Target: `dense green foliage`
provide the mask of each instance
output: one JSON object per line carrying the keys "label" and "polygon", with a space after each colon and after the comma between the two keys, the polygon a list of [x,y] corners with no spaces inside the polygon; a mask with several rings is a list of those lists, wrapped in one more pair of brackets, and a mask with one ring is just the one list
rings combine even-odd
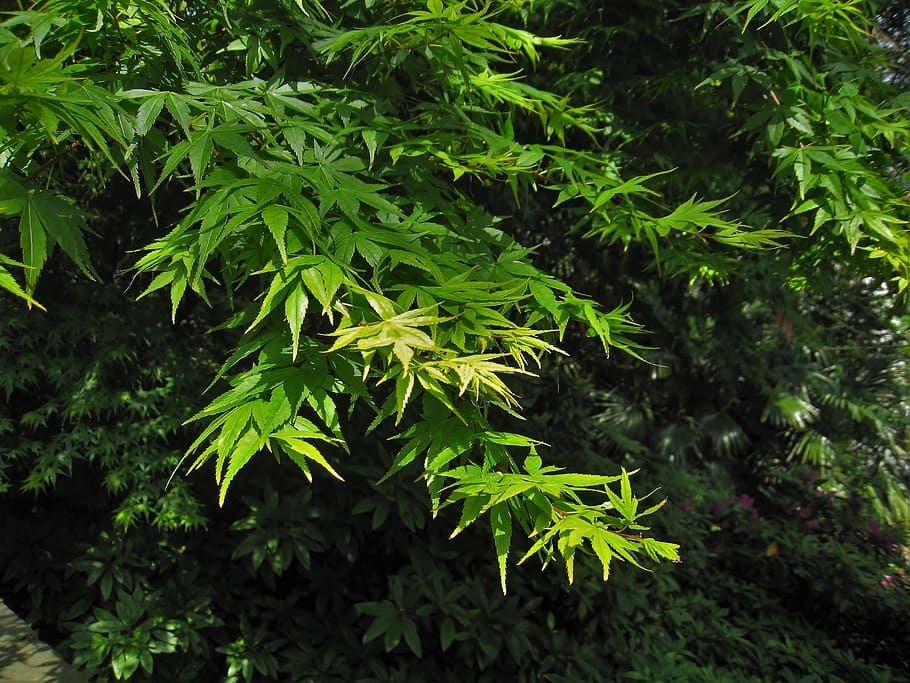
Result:
{"label": "dense green foliage", "polygon": [[[902,84],[902,5],[883,8],[853,0],[628,3],[607,9],[567,0],[475,2],[193,2],[51,0],[9,14],[0,28],[0,286],[6,289],[0,335],[5,403],[0,414],[3,591],[99,680],[298,681],[906,680],[910,634],[907,330],[901,294],[910,282],[907,194],[907,93]],[[214,467],[218,489],[183,465]],[[613,559],[652,569],[614,568]]]}

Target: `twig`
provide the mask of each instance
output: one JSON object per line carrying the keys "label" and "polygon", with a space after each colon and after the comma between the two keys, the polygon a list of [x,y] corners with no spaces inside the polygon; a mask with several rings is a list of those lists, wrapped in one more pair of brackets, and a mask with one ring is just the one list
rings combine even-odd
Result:
{"label": "twig", "polygon": [[38,168],[25,177],[25,181],[30,181],[39,175],[51,165],[62,157],[75,149],[79,146],[80,142],[79,140],[73,142],[55,155],[41,164]]}

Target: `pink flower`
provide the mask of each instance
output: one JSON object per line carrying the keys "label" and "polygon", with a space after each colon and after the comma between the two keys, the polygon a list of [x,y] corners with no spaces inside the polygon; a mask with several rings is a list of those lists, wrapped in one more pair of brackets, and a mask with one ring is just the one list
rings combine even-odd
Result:
{"label": "pink flower", "polygon": [[748,494],[743,494],[739,499],[739,503],[743,506],[747,508],[752,508],[754,501]]}
{"label": "pink flower", "polygon": [[887,581],[883,580],[880,582],[883,587],[887,588],[889,587],[889,583]]}
{"label": "pink flower", "polygon": [[817,472],[813,469],[806,466],[802,466],[800,473],[800,478],[806,481],[811,481],[817,479]]}

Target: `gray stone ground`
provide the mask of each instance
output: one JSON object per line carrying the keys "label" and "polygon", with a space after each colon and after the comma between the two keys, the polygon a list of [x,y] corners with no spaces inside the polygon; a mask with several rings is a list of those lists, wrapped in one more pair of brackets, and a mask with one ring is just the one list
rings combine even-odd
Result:
{"label": "gray stone ground", "polygon": [[86,683],[86,679],[79,674],[47,645],[40,641],[30,626],[11,611],[0,598],[0,683]]}

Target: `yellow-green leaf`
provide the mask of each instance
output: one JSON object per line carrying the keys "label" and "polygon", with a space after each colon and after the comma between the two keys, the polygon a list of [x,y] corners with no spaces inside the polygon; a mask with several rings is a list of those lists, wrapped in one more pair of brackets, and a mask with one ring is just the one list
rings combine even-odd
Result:
{"label": "yellow-green leaf", "polygon": [[287,263],[287,256],[285,240],[285,234],[288,222],[288,213],[285,208],[277,205],[268,205],[262,212],[262,216],[263,220],[273,236],[279,250],[281,257],[283,263]]}
{"label": "yellow-green leaf", "polygon": [[308,298],[302,283],[298,282],[296,286],[292,287],[285,301],[285,315],[290,328],[292,339],[292,360],[296,360],[299,347],[300,333],[305,317],[308,305]]}

